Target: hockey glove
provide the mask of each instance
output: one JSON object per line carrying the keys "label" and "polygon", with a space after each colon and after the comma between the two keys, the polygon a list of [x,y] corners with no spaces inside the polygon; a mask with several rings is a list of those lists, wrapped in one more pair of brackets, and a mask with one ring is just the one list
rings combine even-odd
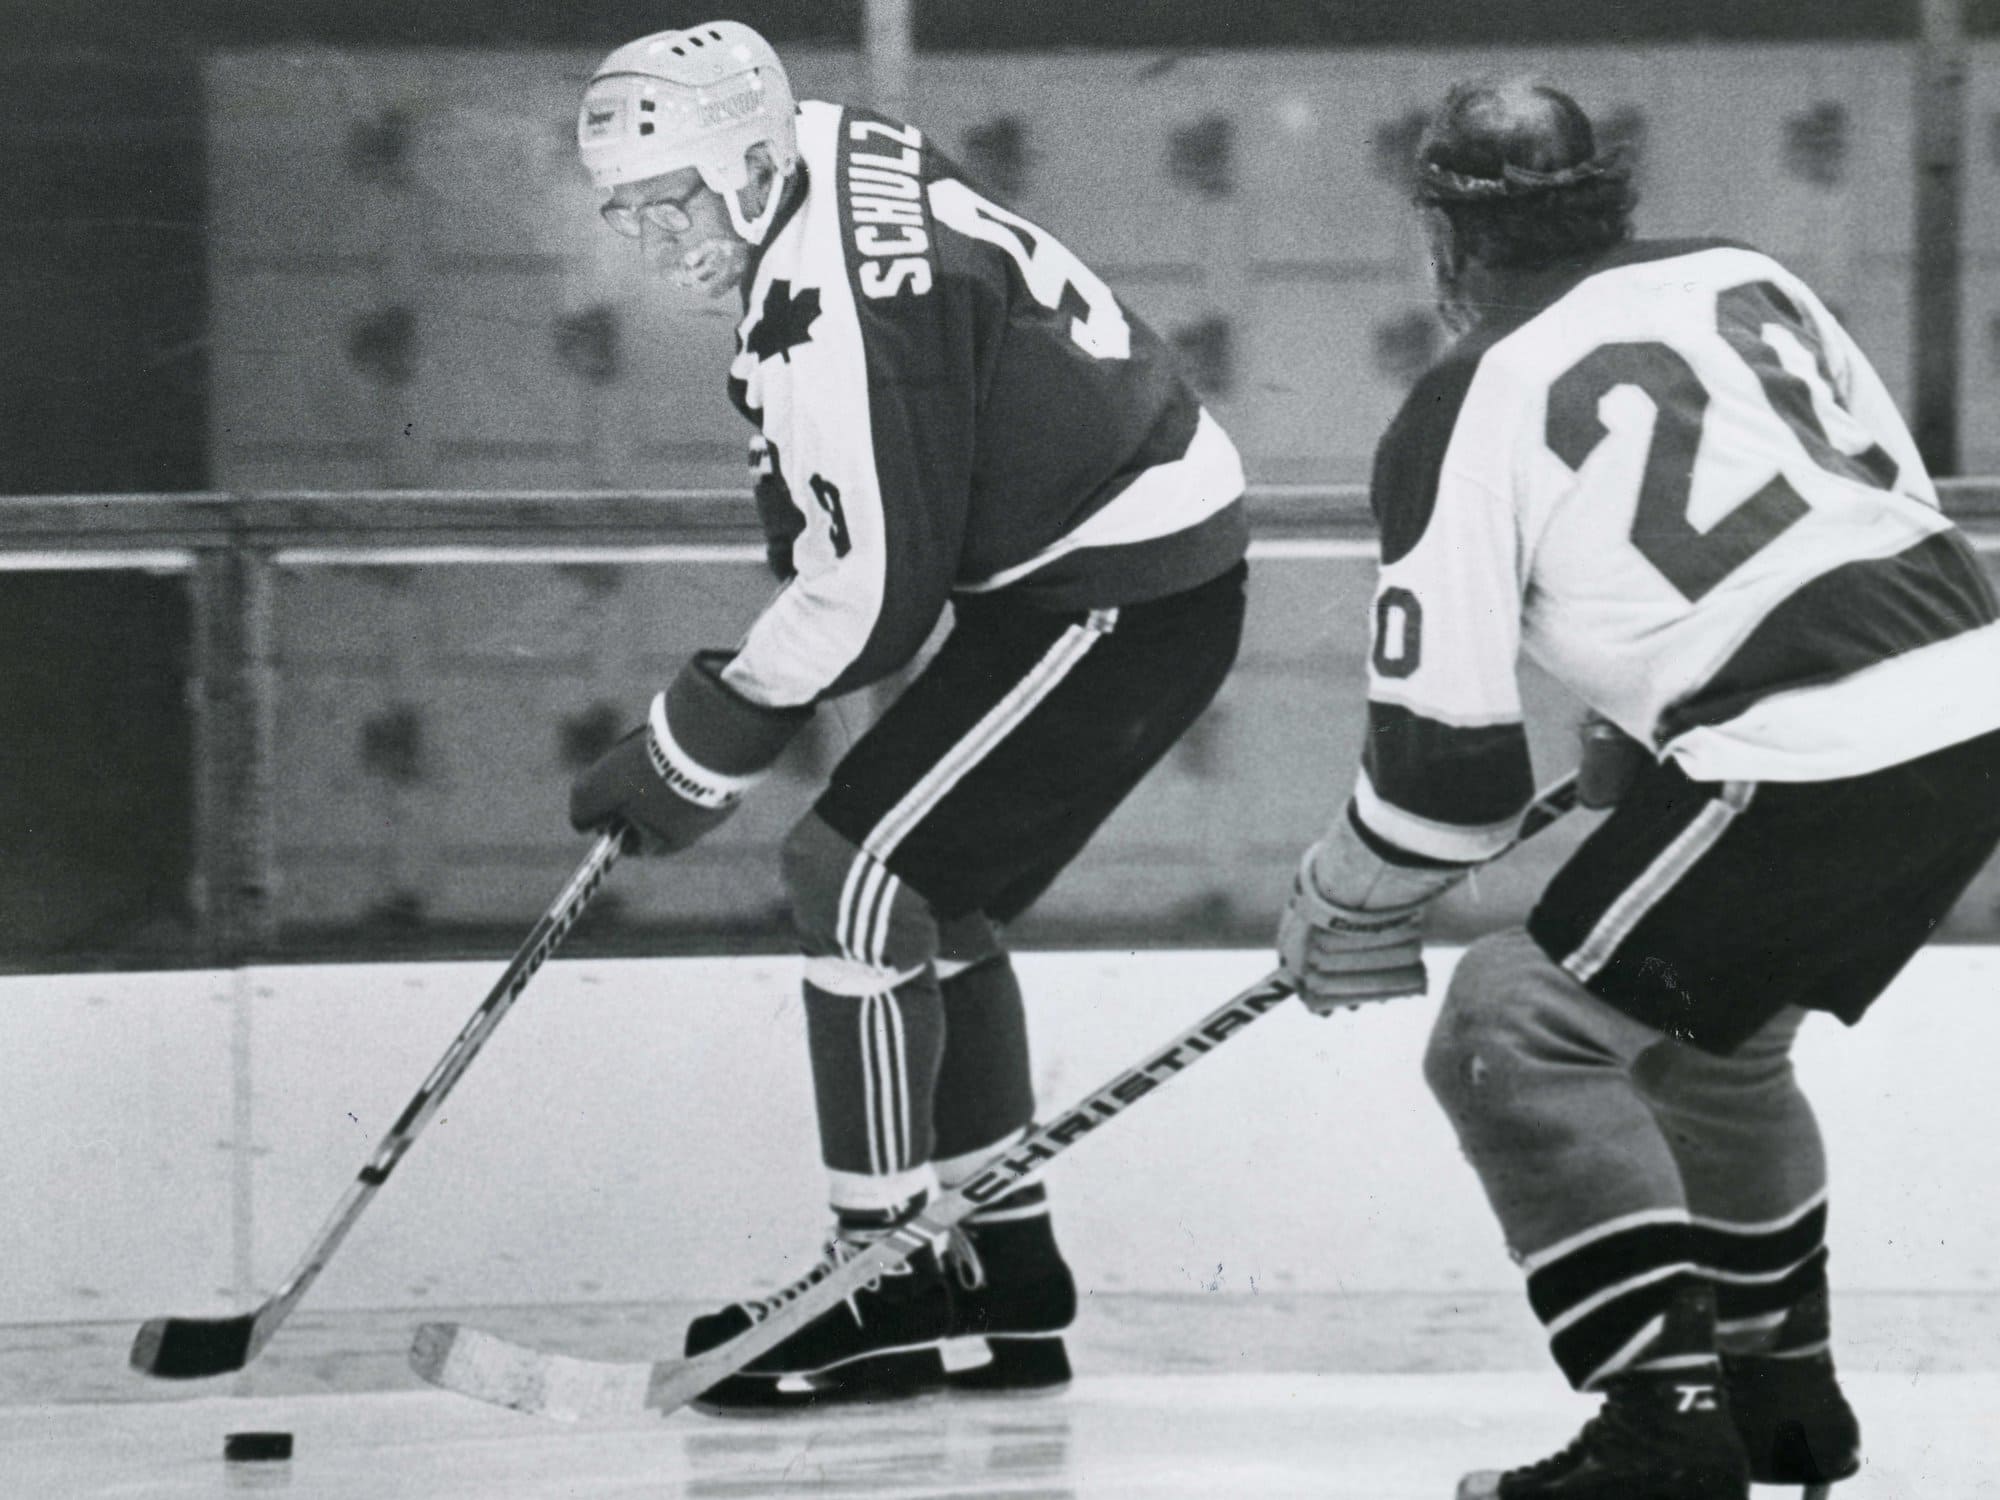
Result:
{"label": "hockey glove", "polygon": [[1428,980],[1422,957],[1422,917],[1429,903],[1466,873],[1458,867],[1410,866],[1391,863],[1370,847],[1353,824],[1351,812],[1304,854],[1278,933],[1279,964],[1308,1008],[1324,1017],[1340,1007],[1424,993]]}
{"label": "hockey glove", "polygon": [[630,732],[574,780],[568,816],[578,832],[592,832],[617,820],[627,825],[633,836],[626,841],[646,853],[673,853],[689,847],[727,819],[811,714],[810,707],[775,709],[749,702],[720,679],[725,653],[701,653],[691,660],[665,692],[655,696],[646,724]]}

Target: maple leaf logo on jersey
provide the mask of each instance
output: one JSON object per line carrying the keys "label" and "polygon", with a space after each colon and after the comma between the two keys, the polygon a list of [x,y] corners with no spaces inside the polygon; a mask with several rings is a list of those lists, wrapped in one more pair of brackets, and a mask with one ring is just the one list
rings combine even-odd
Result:
{"label": "maple leaf logo on jersey", "polygon": [[775,278],[768,288],[757,323],[747,336],[745,348],[761,362],[778,356],[789,360],[789,351],[809,341],[811,326],[821,314],[820,294],[817,288],[805,288],[794,297],[790,281]]}

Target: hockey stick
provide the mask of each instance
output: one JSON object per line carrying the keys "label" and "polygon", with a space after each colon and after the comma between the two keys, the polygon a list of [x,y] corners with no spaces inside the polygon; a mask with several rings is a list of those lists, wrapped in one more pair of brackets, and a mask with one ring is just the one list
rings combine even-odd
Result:
{"label": "hockey stick", "polygon": [[[844,1262],[783,1306],[727,1342],[696,1356],[648,1361],[599,1361],[543,1351],[454,1323],[427,1323],[418,1328],[409,1356],[412,1369],[429,1383],[488,1403],[562,1421],[673,1413],[872,1281],[894,1271],[927,1243],[938,1243],[959,1220],[1040,1175],[1056,1157],[1294,995],[1293,983],[1278,970],[1248,987],[1154,1052],[991,1159],[969,1180],[940,1194],[919,1214]],[[1545,829],[1576,804],[1575,777],[1570,775],[1541,792],[1523,815],[1515,844]]]}
{"label": "hockey stick", "polygon": [[575,924],[620,853],[623,830],[615,828],[600,835],[556,899],[540,918],[500,978],[382,1140],[281,1287],[253,1312],[218,1318],[161,1317],[147,1321],[137,1333],[130,1355],[131,1366],[147,1375],[171,1379],[207,1378],[240,1370],[256,1357],[297,1305],[370,1202],[530,981]]}

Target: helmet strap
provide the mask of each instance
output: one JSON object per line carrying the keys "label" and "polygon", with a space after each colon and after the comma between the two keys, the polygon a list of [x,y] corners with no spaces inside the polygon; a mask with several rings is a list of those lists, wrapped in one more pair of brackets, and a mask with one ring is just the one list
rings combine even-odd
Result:
{"label": "helmet strap", "polygon": [[708,169],[702,169],[703,179],[722,197],[733,228],[739,236],[752,245],[762,246],[784,198],[789,177],[773,170],[762,207],[754,218],[747,216],[743,208],[743,198],[755,181],[747,179],[743,188],[732,190],[709,179]]}

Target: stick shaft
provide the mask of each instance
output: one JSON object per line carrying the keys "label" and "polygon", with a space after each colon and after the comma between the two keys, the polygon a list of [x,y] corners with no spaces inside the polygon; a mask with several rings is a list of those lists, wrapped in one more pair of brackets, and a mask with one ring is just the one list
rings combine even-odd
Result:
{"label": "stick shaft", "polygon": [[[934,1200],[914,1222],[927,1221],[941,1231],[1041,1174],[1045,1167],[1084,1135],[1187,1068],[1295,993],[1295,987],[1280,969],[1242,991],[1150,1055],[1044,1125],[1034,1127],[1023,1141],[991,1158],[977,1174]],[[1539,794],[1523,816],[1519,832],[1509,848],[1545,829],[1576,804],[1576,778],[1569,775]]]}
{"label": "stick shaft", "polygon": [[981,1206],[1040,1176],[1049,1165],[1084,1136],[1186,1070],[1293,995],[1293,984],[1276,970],[1237,995],[1048,1122],[1033,1128],[1021,1142],[995,1155],[973,1178],[933,1200],[921,1213],[866,1248],[783,1307],[723,1345],[690,1360],[657,1363],[645,1404],[663,1414],[672,1412],[737,1371],[871,1281],[891,1271]]}
{"label": "stick shaft", "polygon": [[498,980],[380,1142],[279,1289],[257,1313],[244,1363],[256,1356],[308,1290],[376,1194],[534,976],[575,925],[620,853],[620,829],[601,833],[564,888],[539,919]]}
{"label": "stick shaft", "polygon": [[1579,804],[1579,774],[1573,771],[1561,777],[1539,792],[1523,814],[1514,838],[1501,854],[1532,838],[1574,809]]}

